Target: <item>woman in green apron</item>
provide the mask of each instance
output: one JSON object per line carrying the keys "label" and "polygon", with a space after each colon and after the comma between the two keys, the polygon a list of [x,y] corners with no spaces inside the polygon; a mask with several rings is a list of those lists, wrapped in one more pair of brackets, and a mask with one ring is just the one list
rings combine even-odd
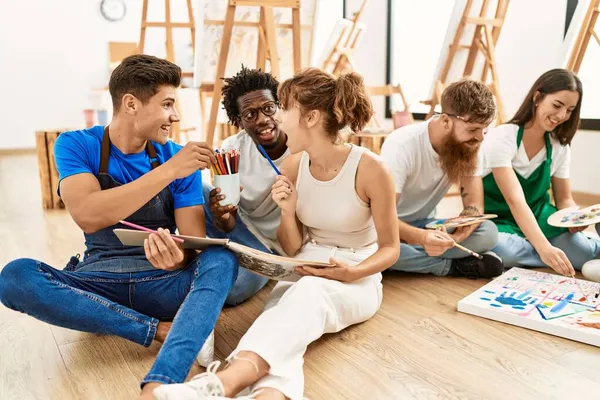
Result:
{"label": "woman in green apron", "polygon": [[[576,206],[572,196],[569,177],[570,145],[579,123],[582,94],[582,83],[572,72],[562,69],[553,69],[540,76],[530,90],[514,117],[509,122],[490,129],[483,143],[485,164],[483,181],[484,185],[485,213],[497,214],[496,223],[500,232],[498,242],[493,251],[502,258],[505,267],[522,266],[549,266],[563,275],[574,275],[574,269],[580,269],[584,263],[596,257],[600,249],[600,240],[589,237],[581,232],[585,227],[570,230],[551,226],[547,222],[548,217],[558,210]],[[550,200],[550,188],[553,192],[554,204]]]}

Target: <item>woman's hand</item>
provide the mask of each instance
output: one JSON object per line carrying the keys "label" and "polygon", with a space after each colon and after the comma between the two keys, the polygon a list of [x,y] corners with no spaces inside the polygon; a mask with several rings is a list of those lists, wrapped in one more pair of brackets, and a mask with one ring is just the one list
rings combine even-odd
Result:
{"label": "woman's hand", "polygon": [[297,191],[295,190],[295,186],[290,179],[283,175],[277,176],[275,184],[272,187],[272,197],[273,199],[281,209],[283,213],[290,214],[295,213],[296,209],[297,199]]}
{"label": "woman's hand", "polygon": [[549,245],[539,250],[538,250],[541,260],[547,265],[557,272],[563,275],[568,276],[573,276],[575,273],[571,263],[563,251],[560,249],[551,245]]}
{"label": "woman's hand", "polygon": [[358,269],[356,267],[352,267],[345,263],[336,259],[330,258],[329,262],[335,266],[329,267],[321,267],[317,268],[308,266],[304,266],[296,267],[295,272],[302,276],[315,276],[342,282],[351,282],[359,278],[357,273]]}
{"label": "woman's hand", "polygon": [[570,227],[568,228],[570,233],[573,234],[584,231],[585,230],[589,227],[587,226],[580,226],[578,227]]}

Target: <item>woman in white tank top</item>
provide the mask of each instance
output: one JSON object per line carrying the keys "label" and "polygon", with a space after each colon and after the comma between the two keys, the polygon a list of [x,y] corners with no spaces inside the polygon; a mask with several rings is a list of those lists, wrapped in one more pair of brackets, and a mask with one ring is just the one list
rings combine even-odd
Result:
{"label": "woman in white tank top", "polygon": [[207,372],[184,384],[164,386],[154,391],[156,399],[234,398],[240,391],[250,387],[253,398],[302,400],[304,391],[303,356],[308,345],[326,333],[338,332],[351,325],[366,321],[376,313],[382,302],[381,272],[393,264],[399,257],[400,243],[396,221],[395,188],[391,174],[378,156],[361,147],[339,143],[339,131],[348,125],[354,131],[360,131],[373,115],[372,106],[361,77],[355,73],[335,78],[317,69],[308,69],[281,84],[279,96],[283,106],[278,116],[280,128],[288,135],[287,146],[293,154],[284,161],[281,174],[273,186],[272,195],[281,209],[282,218],[277,237],[288,255],[304,259],[331,262],[335,267],[321,269],[304,267],[297,271],[303,277],[295,283],[279,282],[274,288],[263,312],[250,328],[228,359],[230,366],[217,373],[218,364],[209,367]]}

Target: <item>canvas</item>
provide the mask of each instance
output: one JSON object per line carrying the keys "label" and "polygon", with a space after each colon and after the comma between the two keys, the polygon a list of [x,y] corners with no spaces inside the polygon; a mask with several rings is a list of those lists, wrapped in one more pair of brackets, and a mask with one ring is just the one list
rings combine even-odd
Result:
{"label": "canvas", "polygon": [[[228,4],[227,0],[203,0],[195,3],[196,23],[196,56],[195,63],[194,86],[198,87],[203,83],[211,83],[215,81],[217,67],[219,60],[221,41],[224,25],[208,25],[205,20],[224,21]],[[231,76],[238,72],[242,64],[253,69],[256,65],[258,42],[258,29],[253,27],[234,25],[227,63],[225,76]],[[307,65],[310,59],[310,46],[315,18],[315,0],[302,0],[300,10],[302,54],[302,65]],[[293,38],[291,28],[276,28],[277,42],[277,49],[279,53],[281,78],[290,78],[293,74],[293,49],[292,42]],[[258,22],[260,18],[260,8],[240,6],[236,9],[235,22]],[[291,24],[291,10],[286,8],[274,8],[275,24]]]}
{"label": "canvas", "polygon": [[576,279],[529,269],[513,268],[458,302],[458,311],[534,330],[600,347],[600,283]]}

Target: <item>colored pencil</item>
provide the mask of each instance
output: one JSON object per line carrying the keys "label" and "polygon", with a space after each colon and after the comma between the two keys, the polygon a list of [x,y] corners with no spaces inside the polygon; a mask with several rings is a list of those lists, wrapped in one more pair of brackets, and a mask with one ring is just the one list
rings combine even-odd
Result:
{"label": "colored pencil", "polygon": [[231,167],[230,154],[231,153],[226,153],[225,156],[225,160],[228,172],[228,174],[233,174],[233,171]]}
{"label": "colored pencil", "polygon": [[281,175],[280,171],[277,168],[266,152],[262,146],[263,145],[258,144],[258,149],[267,160],[270,164],[276,173],[277,175]]}
{"label": "colored pencil", "polygon": [[223,150],[215,149],[215,155],[216,161],[212,166],[214,175],[230,175],[238,173],[240,152],[239,150],[233,149]]}
{"label": "colored pencil", "polygon": [[[153,233],[158,233],[157,231],[146,228],[145,227],[122,220],[118,221],[124,225],[143,231]],[[181,243],[184,243],[184,240],[175,236],[171,234],[170,236],[172,237],[174,241]]]}

